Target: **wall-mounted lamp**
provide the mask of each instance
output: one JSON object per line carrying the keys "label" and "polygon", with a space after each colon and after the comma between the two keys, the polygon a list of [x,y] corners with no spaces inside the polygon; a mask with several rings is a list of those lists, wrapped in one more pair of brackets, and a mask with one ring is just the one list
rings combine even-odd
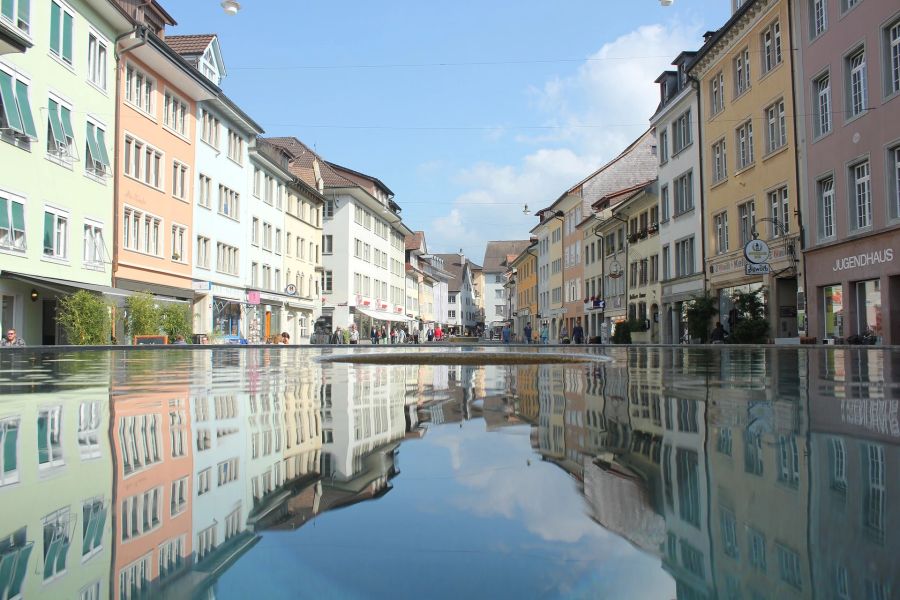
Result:
{"label": "wall-mounted lamp", "polygon": [[30,293],[30,297],[32,302],[33,302],[37,301],[39,297],[39,293],[36,289],[32,289]]}
{"label": "wall-mounted lamp", "polygon": [[[230,16],[233,16],[237,14],[241,7],[239,3],[235,0],[224,0],[220,3],[225,13]],[[671,0],[668,1],[671,3]]]}

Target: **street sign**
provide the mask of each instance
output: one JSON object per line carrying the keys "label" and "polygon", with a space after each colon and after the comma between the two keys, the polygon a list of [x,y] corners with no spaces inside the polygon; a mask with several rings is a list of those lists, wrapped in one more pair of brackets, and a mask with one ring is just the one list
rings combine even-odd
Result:
{"label": "street sign", "polygon": [[770,266],[768,263],[759,264],[745,263],[745,275],[766,275],[771,273]]}
{"label": "street sign", "polygon": [[745,245],[744,252],[745,258],[751,263],[759,265],[767,262],[771,253],[769,247],[765,241],[758,239],[752,239]]}

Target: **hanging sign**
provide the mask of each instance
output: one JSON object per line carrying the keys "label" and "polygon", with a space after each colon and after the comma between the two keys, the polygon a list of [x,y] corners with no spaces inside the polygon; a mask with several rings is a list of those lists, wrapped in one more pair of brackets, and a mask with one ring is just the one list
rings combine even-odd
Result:
{"label": "hanging sign", "polygon": [[769,246],[765,241],[758,239],[752,239],[744,246],[744,255],[748,262],[758,265],[767,263],[770,257],[771,253]]}

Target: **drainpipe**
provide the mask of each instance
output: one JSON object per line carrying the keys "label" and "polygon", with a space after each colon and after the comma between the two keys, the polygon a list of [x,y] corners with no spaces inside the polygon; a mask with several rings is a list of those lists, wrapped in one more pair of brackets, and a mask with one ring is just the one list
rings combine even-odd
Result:
{"label": "drainpipe", "polygon": [[[114,42],[114,53],[116,64],[116,85],[114,119],[115,142],[114,149],[114,157],[112,169],[113,173],[113,185],[114,205],[113,230],[112,287],[117,287],[117,280],[116,276],[119,258],[119,237],[120,221],[118,213],[119,201],[119,179],[116,172],[120,164],[121,144],[118,138],[119,133],[121,80],[120,60],[122,56],[146,44],[148,31],[147,27],[143,25],[136,25],[133,29],[118,36]],[[131,36],[136,36],[140,41],[124,49],[120,52],[118,46],[120,41]]]}
{"label": "drainpipe", "polygon": [[[801,186],[799,131],[797,115],[804,114],[798,109],[797,100],[797,77],[793,43],[791,43],[791,93],[794,116],[793,123],[794,133],[795,185],[797,199],[796,210],[799,236],[797,242],[800,248],[794,247],[795,256],[799,251],[800,257],[794,260],[795,265],[799,263],[800,269],[796,272],[798,287],[798,291],[803,291],[804,304],[803,308],[804,316],[804,331],[808,335],[808,317],[806,308],[808,299],[805,276],[805,236],[804,223],[802,217]],[[794,25],[793,3],[788,1],[788,26],[793,40],[795,36],[798,42],[798,55],[799,53],[799,46],[803,43],[801,35],[794,36]],[[805,192],[808,199],[809,190]],[[802,288],[799,286],[802,279]],[[804,81],[799,84],[804,86]]]}
{"label": "drainpipe", "polygon": [[705,207],[704,180],[703,149],[701,119],[702,112],[701,108],[702,97],[700,81],[693,76],[688,75],[688,79],[690,80],[697,99],[697,134],[699,189],[699,201],[701,240],[701,265],[703,276],[704,290],[708,292],[708,283],[707,268],[705,264],[706,252],[706,230]]}

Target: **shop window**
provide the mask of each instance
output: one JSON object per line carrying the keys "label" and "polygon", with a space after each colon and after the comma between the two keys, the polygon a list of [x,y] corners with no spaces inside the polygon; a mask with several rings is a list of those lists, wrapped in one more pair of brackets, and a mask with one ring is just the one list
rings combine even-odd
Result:
{"label": "shop window", "polygon": [[824,338],[840,338],[843,334],[843,294],[841,285],[825,286],[823,292],[824,322]]}
{"label": "shop window", "polygon": [[856,288],[857,316],[858,334],[863,337],[863,341],[880,342],[882,334],[882,299],[879,279],[856,282]]}

